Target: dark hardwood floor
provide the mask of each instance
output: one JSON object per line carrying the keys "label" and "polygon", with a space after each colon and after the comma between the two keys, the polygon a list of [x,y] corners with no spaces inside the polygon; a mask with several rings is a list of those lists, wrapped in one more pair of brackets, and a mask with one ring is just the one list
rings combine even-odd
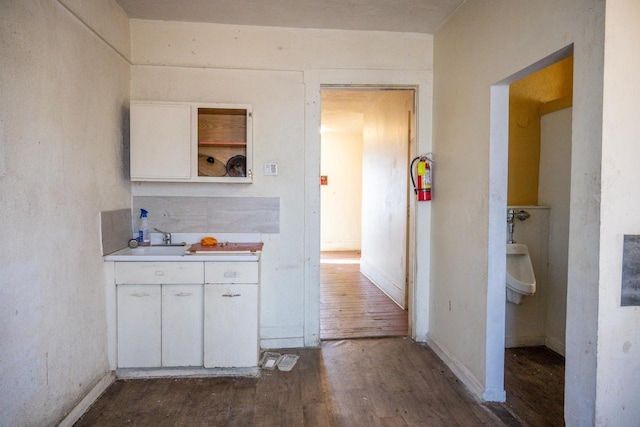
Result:
{"label": "dark hardwood floor", "polygon": [[289,349],[280,352],[298,354],[300,358],[291,372],[262,370],[258,378],[203,378],[117,380],[78,422],[76,426],[319,426],[500,426],[505,424],[483,405],[476,402],[466,389],[429,348],[404,337],[325,341],[321,348]]}
{"label": "dark hardwood floor", "polygon": [[[406,336],[408,331],[407,320],[407,311],[403,310],[359,272],[360,252],[321,252],[321,339],[387,336]],[[492,404],[488,405],[508,426],[564,426],[563,410],[564,382],[564,358],[544,347],[529,347],[523,348],[505,349],[505,388],[508,401],[504,404]]]}
{"label": "dark hardwood floor", "polygon": [[360,272],[360,253],[355,251],[321,253],[321,326],[320,335],[323,340],[332,339],[395,336],[406,336],[408,332],[408,312],[402,309]]}
{"label": "dark hardwood floor", "polygon": [[507,395],[506,407],[526,425],[533,426],[564,426],[564,407],[565,361],[563,357],[545,347],[506,348],[505,363],[505,388]]}

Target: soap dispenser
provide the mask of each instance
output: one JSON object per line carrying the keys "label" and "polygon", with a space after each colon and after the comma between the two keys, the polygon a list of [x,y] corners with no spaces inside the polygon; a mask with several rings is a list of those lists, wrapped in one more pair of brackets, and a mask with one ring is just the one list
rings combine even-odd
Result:
{"label": "soap dispenser", "polygon": [[147,215],[148,213],[145,209],[141,209],[139,224],[138,241],[141,246],[150,246],[150,231],[148,223],[148,219]]}

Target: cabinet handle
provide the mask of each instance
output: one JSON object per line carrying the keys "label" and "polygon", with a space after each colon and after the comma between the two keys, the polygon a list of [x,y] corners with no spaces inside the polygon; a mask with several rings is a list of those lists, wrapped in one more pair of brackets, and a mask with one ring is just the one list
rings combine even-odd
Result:
{"label": "cabinet handle", "polygon": [[164,272],[162,271],[155,271],[155,276],[164,276]]}
{"label": "cabinet handle", "polygon": [[194,293],[186,292],[178,292],[180,293],[175,293],[174,296],[181,297],[192,296],[193,294]]}
{"label": "cabinet handle", "polygon": [[231,293],[228,293],[220,295],[223,297],[239,297],[242,295],[238,293],[235,294]]}
{"label": "cabinet handle", "polygon": [[139,292],[137,293],[131,293],[130,296],[137,297],[146,297],[151,295],[145,292]]}
{"label": "cabinet handle", "polygon": [[235,278],[237,276],[237,272],[235,271],[228,271],[224,273],[224,277],[231,278]]}

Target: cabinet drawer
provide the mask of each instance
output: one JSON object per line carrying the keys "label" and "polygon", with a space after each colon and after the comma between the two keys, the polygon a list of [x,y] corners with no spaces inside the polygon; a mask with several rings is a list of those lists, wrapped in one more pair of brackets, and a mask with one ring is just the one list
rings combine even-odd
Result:
{"label": "cabinet drawer", "polygon": [[205,283],[224,283],[228,284],[233,283],[243,283],[247,284],[252,283],[258,283],[259,275],[258,262],[205,262]]}
{"label": "cabinet drawer", "polygon": [[115,262],[115,284],[204,284],[203,263],[198,262]]}

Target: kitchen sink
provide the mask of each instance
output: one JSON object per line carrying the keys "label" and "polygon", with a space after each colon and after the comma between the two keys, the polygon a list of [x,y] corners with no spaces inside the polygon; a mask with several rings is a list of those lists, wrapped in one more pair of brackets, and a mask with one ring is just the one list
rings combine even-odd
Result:
{"label": "kitchen sink", "polygon": [[150,246],[131,248],[125,248],[118,251],[111,255],[125,255],[148,256],[178,256],[185,255],[185,252],[189,249],[190,245],[171,245],[163,246],[160,245],[156,246]]}

